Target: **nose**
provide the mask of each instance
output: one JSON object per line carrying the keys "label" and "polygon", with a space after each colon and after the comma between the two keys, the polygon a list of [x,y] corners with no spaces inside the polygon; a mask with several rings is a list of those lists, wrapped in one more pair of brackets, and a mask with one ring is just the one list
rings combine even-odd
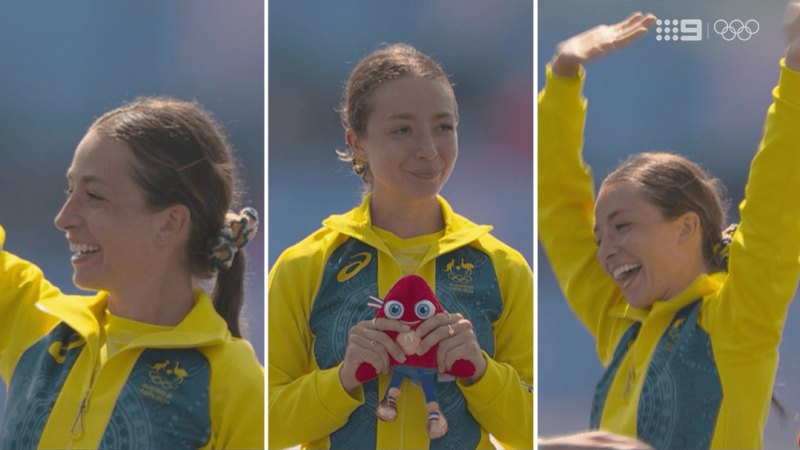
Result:
{"label": "nose", "polygon": [[69,194],[64,204],[56,216],[54,222],[56,227],[60,230],[65,232],[70,228],[76,226],[78,219],[77,215],[74,210],[75,195]]}
{"label": "nose", "polygon": [[610,258],[616,254],[617,250],[617,245],[611,237],[606,237],[600,241],[598,248],[597,259],[604,265]]}
{"label": "nose", "polygon": [[420,132],[416,154],[415,156],[420,159],[434,159],[438,154],[437,143],[434,134],[430,129],[426,131],[421,133]]}

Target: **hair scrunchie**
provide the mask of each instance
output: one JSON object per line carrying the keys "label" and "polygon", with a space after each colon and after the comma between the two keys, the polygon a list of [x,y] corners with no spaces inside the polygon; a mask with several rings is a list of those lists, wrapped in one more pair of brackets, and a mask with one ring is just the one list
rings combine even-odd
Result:
{"label": "hair scrunchie", "polygon": [[727,271],[728,265],[729,249],[732,242],[734,233],[738,227],[738,224],[731,224],[722,232],[720,241],[713,246],[712,250],[714,255],[715,263],[724,270]]}
{"label": "hair scrunchie", "polygon": [[253,238],[257,232],[259,221],[257,211],[250,207],[246,207],[238,214],[231,212],[227,213],[224,225],[212,240],[211,249],[209,253],[209,258],[211,262],[217,270],[226,270],[230,268],[237,252]]}

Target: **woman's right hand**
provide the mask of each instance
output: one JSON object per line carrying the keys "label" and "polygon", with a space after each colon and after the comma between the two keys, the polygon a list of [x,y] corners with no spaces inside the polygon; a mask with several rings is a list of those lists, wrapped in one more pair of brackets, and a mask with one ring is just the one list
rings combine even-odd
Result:
{"label": "woman's right hand", "polygon": [[644,14],[637,12],[620,22],[612,25],[600,25],[570,38],[559,44],[551,62],[551,70],[553,74],[563,77],[574,77],[578,75],[579,67],[589,61],[606,55],[616,50],[622,49],[637,39],[646,34],[650,26],[657,20],[653,14]]}
{"label": "woman's right hand", "polygon": [[371,366],[374,371],[370,379],[379,374],[387,373],[390,367],[389,354],[396,360],[402,362],[406,359],[405,353],[401,348],[385,331],[395,331],[399,333],[410,331],[410,327],[399,321],[385,318],[377,318],[359,322],[349,330],[348,342],[343,362],[339,372],[339,378],[342,385],[347,392],[351,392],[365,380],[360,381],[356,376],[359,367],[365,364]]}

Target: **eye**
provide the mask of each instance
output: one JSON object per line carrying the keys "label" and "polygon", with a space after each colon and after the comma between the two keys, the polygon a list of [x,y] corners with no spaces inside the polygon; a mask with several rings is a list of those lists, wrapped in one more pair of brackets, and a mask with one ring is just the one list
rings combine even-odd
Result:
{"label": "eye", "polygon": [[409,134],[411,131],[411,127],[407,126],[399,126],[401,127],[394,128],[391,133],[395,135],[400,135]]}
{"label": "eye", "polygon": [[87,191],[86,195],[88,196],[90,200],[104,200],[104,197],[103,197],[96,193],[92,191]]}
{"label": "eye", "polygon": [[615,225],[615,230],[620,231],[624,230],[625,229],[631,225],[630,223],[619,223]]}
{"label": "eye", "polygon": [[445,123],[438,125],[437,128],[440,131],[445,132],[449,132],[455,130],[455,126],[452,124],[448,123]]}
{"label": "eye", "polygon": [[403,304],[396,300],[392,300],[388,301],[384,307],[385,315],[386,313],[387,318],[394,319],[398,319],[403,316],[404,309]]}
{"label": "eye", "polygon": [[420,319],[426,319],[432,316],[435,312],[435,308],[433,304],[430,300],[420,300],[415,306],[415,310],[416,316]]}

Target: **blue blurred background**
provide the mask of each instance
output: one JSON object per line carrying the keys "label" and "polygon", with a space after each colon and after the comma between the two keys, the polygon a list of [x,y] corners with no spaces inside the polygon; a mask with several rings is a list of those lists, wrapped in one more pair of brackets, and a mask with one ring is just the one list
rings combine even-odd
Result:
{"label": "blue blurred background", "polygon": [[[559,42],[596,25],[618,22],[636,10],[651,11],[661,19],[701,19],[703,24],[702,40],[695,42],[657,40],[655,30],[628,48],[588,66],[584,94],[589,100],[584,155],[599,180],[629,154],[650,149],[666,149],[682,153],[699,163],[724,181],[733,204],[728,221],[738,221],[737,206],[742,197],[750,162],[761,138],[766,109],[771,102],[771,91],[778,79],[778,63],[785,46],[780,25],[786,2],[718,1],[609,1],[541,0],[538,7],[538,89],[543,88],[545,67]],[[539,434],[548,436],[587,428],[593,391],[602,371],[594,350],[594,341],[569,310],[556,283],[543,251],[539,247],[538,322],[538,364]],[[766,448],[791,448],[800,425],[793,414],[800,409],[800,353],[796,350],[800,337],[800,305],[794,300],[785,330],[775,391],[795,420],[782,424],[772,412],[764,438]],[[755,19],[760,25],[758,32],[748,41],[725,41],[713,31],[713,23],[718,19]],[[796,193],[775,193],[779,195],[800,195]]]}
{"label": "blue blurred background", "polygon": [[[71,283],[70,255],[64,235],[55,228],[52,220],[64,201],[65,175],[76,146],[92,121],[104,112],[140,95],[168,95],[199,102],[214,114],[225,129],[239,156],[246,191],[243,203],[264,212],[264,3],[254,0],[215,1],[211,0],[144,0],[133,2],[81,1],[77,2],[34,1],[4,3],[0,17],[0,164],[0,222],[7,232],[6,249],[38,264],[51,281],[68,293],[80,293]],[[263,364],[264,238],[263,232],[250,244],[245,315],[248,336]],[[4,385],[0,395],[1,405],[5,394]]]}
{"label": "blue blurred background", "polygon": [[506,0],[502,2],[451,0],[404,2],[346,1],[271,1],[269,5],[269,146],[269,226],[268,259],[271,265],[284,249],[316,230],[329,214],[345,212],[360,202],[361,180],[350,171],[349,165],[338,161],[334,150],[344,146],[344,134],[337,111],[344,83],[357,61],[383,43],[406,42],[435,58],[451,77],[460,109],[459,156],[453,174],[442,192],[456,211],[477,222],[494,225],[494,235],[522,252],[530,264],[533,260],[532,149],[532,2],[528,0]]}

